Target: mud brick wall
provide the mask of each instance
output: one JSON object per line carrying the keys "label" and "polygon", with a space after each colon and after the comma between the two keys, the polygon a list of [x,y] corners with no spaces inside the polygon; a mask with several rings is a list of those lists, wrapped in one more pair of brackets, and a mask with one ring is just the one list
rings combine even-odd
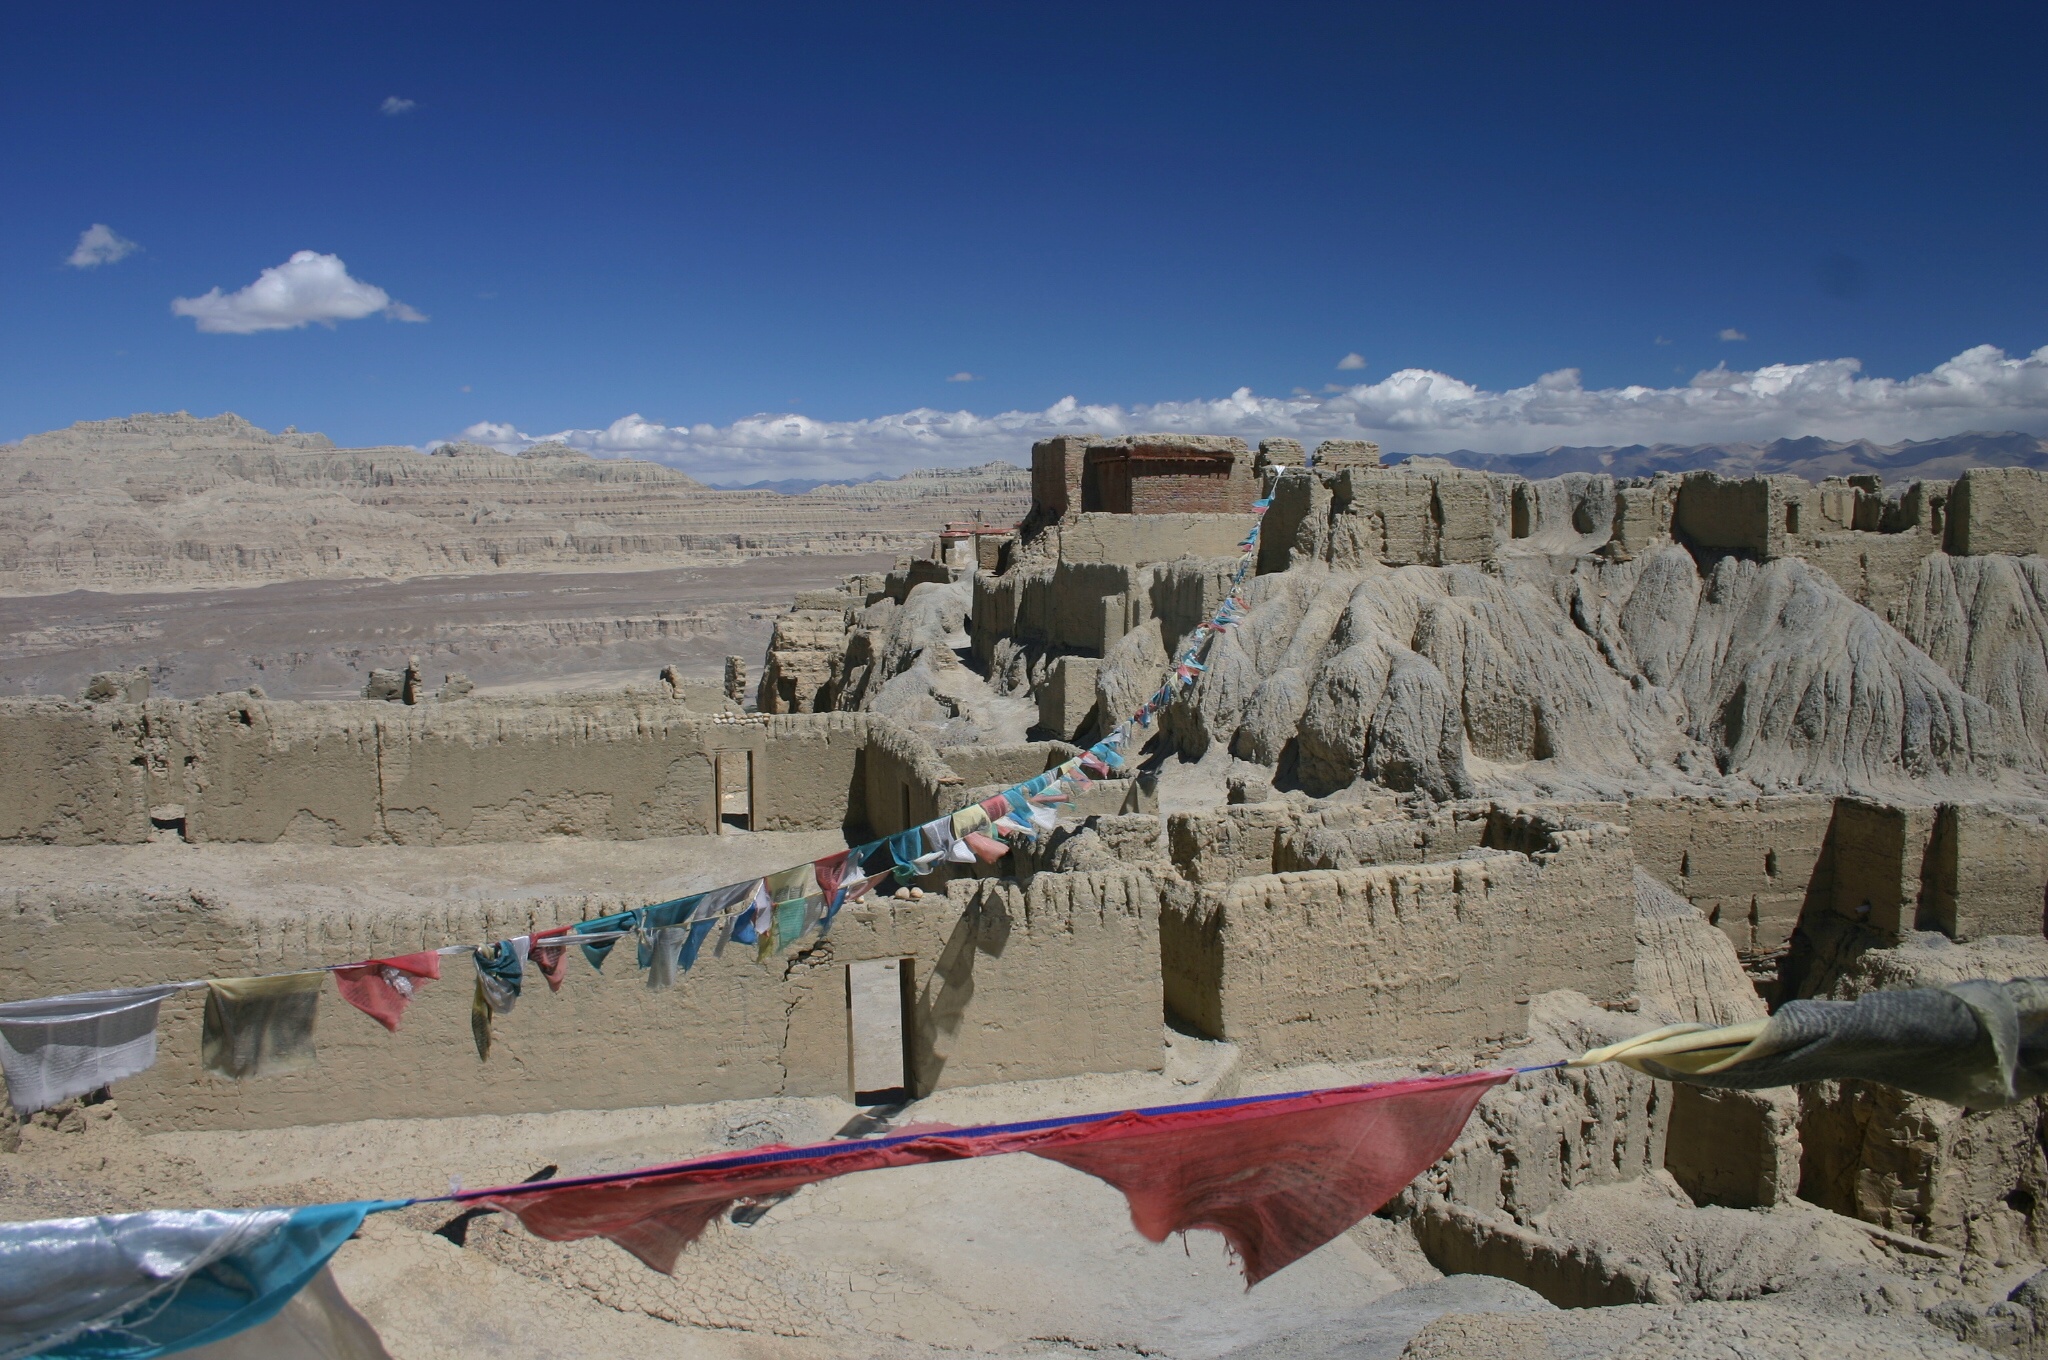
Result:
{"label": "mud brick wall", "polygon": [[135,843],[167,830],[194,841],[444,845],[563,835],[622,840],[705,832],[717,826],[712,787],[714,755],[751,752],[756,763],[757,821],[762,830],[838,828],[865,817],[859,773],[870,720],[862,714],[787,715],[739,723],[718,723],[671,700],[636,696],[580,700],[477,700],[412,708],[372,702],[301,703],[223,696],[205,700],[88,705],[48,700],[0,701],[0,748],[25,755],[0,793],[0,840],[62,844]]}
{"label": "mud brick wall", "polygon": [[2004,553],[2021,555],[2038,554],[2048,548],[2048,476],[2033,468],[1970,468],[1956,482],[1950,498],[1946,550],[1957,555]]}
{"label": "mud brick wall", "polygon": [[1178,513],[1248,513],[1255,498],[1248,483],[1233,477],[1230,465],[1214,459],[1201,460],[1169,457],[1133,458],[1128,512],[1139,514]]}
{"label": "mud brick wall", "polygon": [[1732,549],[1770,558],[1783,555],[1786,535],[1800,533],[1802,525],[1788,521],[1786,488],[1772,477],[1726,478],[1711,472],[1692,472],[1684,476],[1678,492],[1672,530],[1683,541],[1708,549]]}
{"label": "mud brick wall", "polygon": [[1021,783],[1082,753],[1082,748],[1063,741],[1037,741],[1012,744],[982,744],[939,748],[938,754],[948,767],[968,785],[975,787]]}
{"label": "mud brick wall", "polygon": [[1820,861],[1834,815],[1833,797],[1798,794],[1742,799],[1637,798],[1626,804],[1625,815],[1638,863],[1705,913],[1740,950],[1760,952],[1783,948],[1790,940]]}
{"label": "mud brick wall", "polygon": [[1055,520],[1080,509],[1083,465],[1088,440],[1086,436],[1063,436],[1036,442],[1032,449],[1032,495],[1034,511],[1039,518]]}
{"label": "mud brick wall", "polygon": [[[1163,908],[1159,934],[1167,1009],[1204,1034],[1239,1043],[1247,1060],[1259,1065],[1367,1060],[1473,1046],[1523,1033],[1532,995],[1567,988],[1599,1000],[1619,1000],[1633,989],[1634,930],[1633,861],[1624,829],[1556,825],[1530,814],[1503,814],[1496,831],[1534,850],[1443,862],[1257,875],[1185,892]],[[1269,847],[1273,830],[1258,828]]]}
{"label": "mud brick wall", "polygon": [[[573,955],[559,994],[531,980],[515,1011],[496,1020],[491,1060],[478,1061],[469,1029],[472,968],[463,955],[444,956],[442,981],[426,984],[393,1035],[324,989],[316,1026],[317,1064],[303,1071],[236,1082],[207,1073],[199,1063],[203,990],[180,993],[163,1004],[157,1066],[114,1087],[123,1115],[142,1130],[258,1129],[359,1120],[626,1108],[791,1095],[850,1095],[845,963],[868,959],[910,959],[909,1058],[917,1095],[948,1086],[1158,1068],[1161,1062],[1156,892],[1136,874],[1046,875],[1029,888],[965,881],[915,904],[872,898],[843,910],[828,937],[763,969],[749,948],[704,955],[673,991],[649,991],[625,941],[600,974]],[[218,903],[209,894],[82,887],[57,891],[0,889],[0,932],[48,942],[0,979],[0,1001],[138,984],[174,977],[246,975],[514,935],[642,904],[596,896],[447,901],[424,909],[256,910]]]}

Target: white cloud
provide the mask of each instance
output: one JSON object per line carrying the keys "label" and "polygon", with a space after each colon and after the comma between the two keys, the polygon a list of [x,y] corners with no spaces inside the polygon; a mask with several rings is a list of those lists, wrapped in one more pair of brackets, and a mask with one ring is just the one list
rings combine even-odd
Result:
{"label": "white cloud", "polygon": [[1345,354],[1336,365],[1337,369],[1341,371],[1348,371],[1363,370],[1368,366],[1362,354],[1355,352]]}
{"label": "white cloud", "polygon": [[947,377],[946,381],[950,383],[967,383],[981,380],[979,375],[963,370]]}
{"label": "white cloud", "polygon": [[508,453],[515,453],[556,436],[534,437],[524,435],[511,424],[485,421],[468,426],[453,440],[434,440],[424,447],[431,448],[447,442],[465,441],[489,445]]}
{"label": "white cloud", "polygon": [[1730,327],[1719,330],[1718,337],[1723,342],[1738,342],[1745,341],[1749,338],[1745,333],[1735,328]]}
{"label": "white cloud", "polygon": [[392,95],[385,98],[380,107],[380,111],[387,116],[399,116],[411,111],[417,106],[415,100]]}
{"label": "white cloud", "polygon": [[714,481],[898,471],[927,466],[964,466],[994,459],[1024,462],[1032,441],[1061,433],[1184,432],[1303,438],[1369,438],[1399,452],[1528,452],[1563,444],[1693,443],[1812,435],[1893,441],[2004,427],[2048,433],[2048,345],[2017,359],[1988,344],[1969,350],[1920,374],[1901,379],[1864,377],[1855,358],[1701,371],[1683,386],[1586,389],[1577,370],[1558,370],[1521,387],[1491,392],[1445,374],[1415,368],[1325,394],[1262,397],[1243,387],[1224,398],[1130,406],[1085,405],[1070,396],[1043,410],[992,414],[924,409],[860,420],[824,421],[793,413],[756,415],[725,425],[663,425],[633,413],[601,429],[572,429],[535,437],[504,423],[480,422],[457,436],[513,452],[550,438],[596,454],[653,458]]}
{"label": "white cloud", "polygon": [[95,223],[82,232],[66,263],[71,267],[85,269],[117,262],[139,249],[138,244],[118,234],[105,224]]}
{"label": "white cloud", "polygon": [[1672,343],[1669,339],[1661,335],[1654,338],[1653,343],[1659,346],[1667,346]]}
{"label": "white cloud", "polygon": [[336,321],[360,319],[380,312],[390,319],[407,322],[424,322],[429,318],[408,305],[391,298],[383,289],[351,277],[339,256],[299,250],[284,264],[263,270],[257,281],[229,295],[217,287],[198,297],[174,299],[171,306],[175,315],[192,317],[201,332],[239,334],[297,328],[316,322],[331,327]]}

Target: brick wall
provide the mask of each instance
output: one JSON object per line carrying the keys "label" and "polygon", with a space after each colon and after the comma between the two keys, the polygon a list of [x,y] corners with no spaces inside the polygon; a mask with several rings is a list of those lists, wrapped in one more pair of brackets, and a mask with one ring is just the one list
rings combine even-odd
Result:
{"label": "brick wall", "polygon": [[1207,468],[1191,466],[1181,470],[1168,471],[1155,465],[1133,462],[1130,512],[1140,514],[1181,513],[1225,513],[1249,511],[1251,498],[1238,496],[1239,484],[1232,478],[1228,465]]}
{"label": "brick wall", "polygon": [[1194,448],[1169,444],[1138,444],[1094,448],[1088,452],[1083,487],[1083,509],[1121,514],[1248,513],[1258,493],[1247,462],[1232,451]]}

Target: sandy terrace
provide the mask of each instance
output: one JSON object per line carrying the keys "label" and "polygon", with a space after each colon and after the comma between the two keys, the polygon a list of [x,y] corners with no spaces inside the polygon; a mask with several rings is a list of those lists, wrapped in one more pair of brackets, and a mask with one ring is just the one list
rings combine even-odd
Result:
{"label": "sandy terrace", "polygon": [[777,613],[797,591],[836,588],[848,574],[886,569],[896,559],[888,554],[823,554],[761,558],[740,563],[626,572],[562,569],[387,580],[316,580],[236,587],[111,593],[94,591],[0,597],[0,691],[75,696],[94,671],[145,667],[158,693],[184,697],[257,685],[276,698],[349,698],[359,696],[370,668],[401,666],[415,653],[435,686],[446,672],[463,671],[485,692],[535,692],[654,683],[661,666],[675,664],[690,678],[716,683],[726,655],[742,655],[758,666]]}

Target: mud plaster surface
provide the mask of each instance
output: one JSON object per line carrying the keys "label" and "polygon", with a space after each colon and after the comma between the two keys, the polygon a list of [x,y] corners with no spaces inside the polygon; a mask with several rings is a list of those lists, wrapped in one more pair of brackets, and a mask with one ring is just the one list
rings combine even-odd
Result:
{"label": "mud plaster surface", "polygon": [[529,898],[617,894],[655,903],[821,858],[846,846],[840,833],[749,833],[737,830],[724,835],[606,842],[563,837],[528,843],[438,847],[337,847],[163,842],[140,845],[68,847],[10,845],[0,848],[0,888],[29,892],[86,886],[183,890],[197,888],[244,909],[403,906],[470,900],[505,902]]}

